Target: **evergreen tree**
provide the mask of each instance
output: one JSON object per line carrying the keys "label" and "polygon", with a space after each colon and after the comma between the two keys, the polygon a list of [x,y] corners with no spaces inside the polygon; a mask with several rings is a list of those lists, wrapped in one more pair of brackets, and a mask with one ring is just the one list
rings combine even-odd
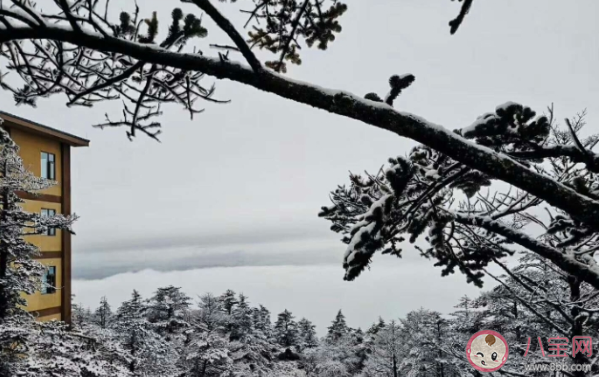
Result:
{"label": "evergreen tree", "polygon": [[364,377],[386,376],[397,377],[400,375],[400,371],[401,361],[403,357],[402,351],[402,339],[401,328],[395,321],[391,321],[388,325],[378,329],[374,337],[373,343],[371,347],[371,354],[365,366]]}
{"label": "evergreen tree", "polygon": [[276,340],[281,346],[285,347],[289,347],[294,346],[298,344],[298,324],[294,321],[294,317],[291,312],[286,309],[281,313],[279,314],[274,326],[274,335]]}
{"label": "evergreen tree", "polygon": [[386,324],[384,320],[380,317],[379,318],[378,322],[373,324],[367,331],[367,334],[373,336],[373,335],[377,335],[379,331],[380,331],[386,327]]}
{"label": "evergreen tree", "polygon": [[120,341],[122,348],[126,350],[131,356],[131,361],[129,367],[132,372],[143,375],[151,372],[157,374],[163,373],[167,375],[172,372],[176,362],[175,349],[169,344],[157,333],[153,331],[153,327],[146,317],[147,308],[139,292],[134,289],[131,299],[122,303],[118,309],[113,327]]}
{"label": "evergreen tree", "polygon": [[220,299],[209,293],[201,296],[198,305],[199,309],[193,317],[195,326],[200,326],[204,331],[210,333],[217,330],[221,330],[225,323],[225,315],[222,307],[223,303]]}
{"label": "evergreen tree", "polygon": [[252,320],[256,331],[261,333],[264,338],[270,338],[272,335],[272,329],[271,316],[270,312],[267,308],[262,305],[258,305],[260,306],[252,309]]}
{"label": "evergreen tree", "polygon": [[313,348],[318,345],[318,341],[315,330],[316,326],[310,321],[303,317],[298,323],[298,333],[300,345],[301,349],[309,348]]}
{"label": "evergreen tree", "polygon": [[183,371],[182,376],[197,377],[215,377],[228,376],[233,366],[233,361],[229,355],[228,344],[226,339],[214,333],[211,334],[204,332],[194,334],[191,341],[183,348],[181,357],[179,363],[179,369]]}
{"label": "evergreen tree", "polygon": [[169,337],[179,330],[188,326],[188,324],[185,318],[190,305],[190,298],[182,292],[180,288],[172,286],[159,288],[155,293],[148,301],[146,305],[146,315],[150,323],[152,323],[154,328],[158,333],[165,334]]}
{"label": "evergreen tree", "polygon": [[95,322],[103,329],[107,328],[109,324],[112,314],[111,308],[105,296],[104,295],[101,299],[99,307],[95,310],[94,315]]}
{"label": "evergreen tree", "polygon": [[71,326],[73,329],[77,329],[81,330],[88,325],[93,322],[93,314],[89,308],[84,308],[82,304],[76,302],[75,299],[76,296],[73,293],[71,296],[71,306],[72,310],[71,319]]}
{"label": "evergreen tree", "polygon": [[227,290],[225,293],[220,296],[220,299],[222,303],[222,307],[226,314],[230,316],[233,312],[233,308],[239,303],[236,297],[236,293],[232,290]]}
{"label": "evergreen tree", "polygon": [[346,323],[345,318],[341,310],[339,310],[334,321],[332,323],[328,328],[327,341],[332,342],[336,342],[340,339],[345,336],[349,333],[349,329]]}
{"label": "evergreen tree", "polygon": [[253,329],[252,308],[250,307],[246,296],[240,293],[237,306],[233,309],[232,320],[233,326],[231,336],[232,340],[240,339],[250,334]]}

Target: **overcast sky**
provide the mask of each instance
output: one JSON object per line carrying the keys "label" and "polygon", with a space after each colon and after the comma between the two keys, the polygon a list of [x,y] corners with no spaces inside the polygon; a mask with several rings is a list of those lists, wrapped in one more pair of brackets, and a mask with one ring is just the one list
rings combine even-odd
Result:
{"label": "overcast sky", "polygon": [[[384,256],[375,257],[375,268],[353,283],[342,283],[341,259],[344,249],[337,235],[328,231],[329,224],[316,216],[321,205],[328,205],[328,192],[347,180],[348,171],[377,170],[390,156],[403,155],[415,144],[384,131],[230,82],[217,82],[217,98],[233,100],[227,105],[207,104],[205,112],[192,121],[178,106],[164,108],[162,144],[141,136],[131,144],[122,129],[100,131],[90,126],[103,120],[103,114],[120,112],[119,103],[107,103],[92,109],[66,108],[62,97],[40,101],[37,109],[15,107],[8,92],[0,92],[1,109],[90,139],[91,145],[73,152],[73,209],[81,216],[74,240],[74,276],[79,279],[72,289],[91,306],[103,294],[117,302],[134,287],[145,289],[171,283],[185,286],[190,295],[210,291],[218,293],[228,287],[248,288],[253,302],[277,302],[278,306],[300,311],[305,303],[322,289],[328,293],[321,314],[309,313],[318,324],[329,320],[339,306],[355,312],[356,325],[364,326],[380,314],[389,318],[434,303],[436,309],[449,311],[462,292],[476,293],[461,276],[440,279],[440,270],[413,253],[397,263]],[[327,51],[303,51],[303,66],[290,68],[289,77],[362,95],[374,91],[384,96],[391,74],[413,73],[417,80],[394,105],[452,129],[467,126],[480,115],[507,101],[517,101],[541,112],[553,102],[559,118],[572,116],[586,108],[589,131],[599,131],[599,51],[598,0],[527,0],[477,1],[456,36],[450,36],[447,24],[459,11],[459,4],[449,0],[352,1],[342,21],[343,31]],[[170,10],[166,2],[145,0],[141,10],[158,10],[164,25]],[[217,4],[238,23],[242,20],[231,5]],[[413,294],[415,277],[432,286]],[[209,31],[216,37],[199,43],[225,41],[209,23]],[[128,273],[145,269],[167,272]],[[279,294],[282,286],[295,294]],[[115,6],[130,4],[121,0]]]}

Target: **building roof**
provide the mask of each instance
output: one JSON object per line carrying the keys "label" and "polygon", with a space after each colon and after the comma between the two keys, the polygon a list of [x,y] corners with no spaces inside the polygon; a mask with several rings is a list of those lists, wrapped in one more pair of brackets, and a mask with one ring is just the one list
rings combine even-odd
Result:
{"label": "building roof", "polygon": [[56,140],[74,147],[85,147],[89,146],[89,140],[37,123],[0,110],[0,116],[4,121],[4,126],[45,136]]}

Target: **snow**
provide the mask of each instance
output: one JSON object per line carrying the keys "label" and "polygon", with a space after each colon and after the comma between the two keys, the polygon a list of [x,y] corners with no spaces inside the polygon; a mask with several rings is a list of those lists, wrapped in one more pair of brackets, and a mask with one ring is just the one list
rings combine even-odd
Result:
{"label": "snow", "polygon": [[362,227],[359,231],[355,233],[347,247],[344,257],[345,262],[349,264],[354,260],[356,253],[358,253],[361,251],[355,249],[358,242],[362,239],[362,235],[372,233],[376,223],[372,222],[366,226]]}
{"label": "snow", "polygon": [[[300,80],[291,78],[282,74],[272,71],[268,71],[268,75],[276,76],[277,77],[288,82],[298,85],[311,88],[317,90],[326,95],[334,97],[340,95],[341,95],[357,102],[360,102],[371,107],[376,108],[388,110],[393,110],[393,107],[389,105],[384,102],[372,101],[356,95],[350,92],[342,90],[332,89],[322,87],[315,84],[310,83]],[[250,68],[244,64],[239,64],[248,70],[252,68]]]}
{"label": "snow", "polygon": [[368,211],[361,216],[361,221],[360,221],[350,228],[350,234],[354,232],[355,230],[368,224],[368,220],[365,220],[371,217],[376,209],[378,208],[382,209],[385,205],[386,201],[393,195],[388,194],[382,196],[372,204]]}
{"label": "snow", "polygon": [[[7,10],[4,10],[5,12],[13,14],[15,16],[26,19],[29,22],[35,25],[40,25],[40,23],[28,13],[24,10],[16,7],[13,7]],[[27,23],[9,15],[2,15],[2,19],[7,19],[5,18],[10,17],[14,20],[20,25],[27,25]],[[37,14],[37,12],[33,11],[33,12]]]}
{"label": "snow", "polygon": [[515,106],[521,106],[520,104],[512,101],[508,101],[496,107],[496,112],[499,112],[507,110],[508,107]]}
{"label": "snow", "polygon": [[477,118],[476,121],[469,126],[462,128],[462,131],[464,135],[474,131],[479,126],[489,121],[489,119],[495,118],[497,119],[499,118],[495,115],[497,114],[489,113],[485,113]]}

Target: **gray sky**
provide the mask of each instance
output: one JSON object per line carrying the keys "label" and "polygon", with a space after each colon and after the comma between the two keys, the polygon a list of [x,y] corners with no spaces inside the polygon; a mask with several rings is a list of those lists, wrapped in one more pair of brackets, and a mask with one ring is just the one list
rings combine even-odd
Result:
{"label": "gray sky", "polygon": [[[181,275],[193,282],[196,276],[219,276],[237,286],[249,286],[251,281],[268,283],[270,278],[260,272],[264,264],[284,284],[295,282],[292,295],[270,295],[267,285],[255,289],[253,302],[279,301],[279,306],[295,310],[313,293],[300,282],[307,281],[345,287],[328,297],[331,308],[343,307],[345,293],[356,302],[369,302],[366,309],[354,304],[360,326],[382,314],[388,318],[433,302],[449,310],[463,291],[473,291],[461,276],[441,280],[439,269],[413,255],[397,263],[384,256],[375,257],[375,266],[388,269],[378,281],[376,269],[352,283],[342,283],[341,259],[344,249],[337,235],[328,231],[328,223],[316,217],[319,207],[328,204],[328,193],[340,183],[347,183],[348,171],[377,170],[390,156],[403,155],[415,144],[384,131],[282,99],[226,80],[216,83],[219,97],[233,100],[229,105],[207,104],[205,112],[191,121],[179,107],[164,107],[162,144],[141,136],[131,144],[122,129],[100,131],[90,126],[103,120],[103,113],[120,112],[119,103],[107,103],[92,109],[67,109],[61,96],[39,102],[38,109],[14,107],[10,94],[0,91],[1,109],[91,139],[91,147],[73,151],[73,208],[81,216],[74,241],[74,275],[79,279],[99,279],[122,272],[149,269],[162,271],[191,269],[194,273],[152,275],[148,272],[120,275],[122,286],[150,287]],[[519,102],[541,111],[554,102],[558,118],[569,117],[586,108],[589,131],[598,131],[599,107],[599,26],[596,20],[599,4],[596,0],[527,0],[477,1],[456,36],[450,36],[447,24],[459,11],[459,4],[450,0],[353,1],[342,21],[343,31],[326,52],[304,50],[302,67],[291,66],[290,77],[363,95],[374,90],[384,96],[391,74],[413,73],[417,80],[394,105],[452,129],[470,125],[478,116],[509,100]],[[102,281],[75,282],[74,291],[96,301],[102,295],[122,297],[120,292],[99,292],[98,287],[112,287],[118,276]],[[443,287],[447,294],[440,295],[434,288],[412,296],[413,271]],[[189,294],[223,290],[227,287],[198,277],[202,284],[179,283],[194,289]],[[142,10],[157,10],[164,20],[170,11],[165,2],[145,0]],[[285,281],[288,268],[281,265],[296,265],[294,272],[304,276]],[[241,21],[234,7],[217,4],[236,21]],[[334,313],[323,313],[315,321],[328,321]],[[218,41],[225,41],[214,28],[208,27]],[[247,266],[238,268],[209,269],[216,266]],[[216,42],[209,38],[201,43]]]}

